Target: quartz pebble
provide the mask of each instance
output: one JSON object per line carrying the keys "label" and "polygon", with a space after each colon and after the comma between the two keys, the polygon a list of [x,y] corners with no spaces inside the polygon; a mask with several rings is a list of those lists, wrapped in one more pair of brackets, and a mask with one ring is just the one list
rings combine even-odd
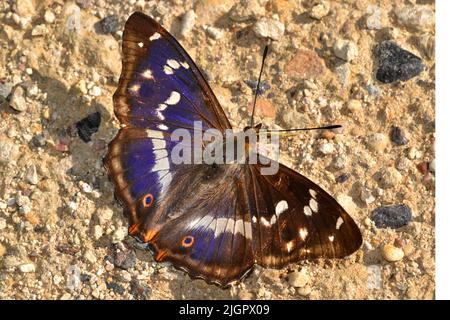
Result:
{"label": "quartz pebble", "polygon": [[346,61],[351,61],[355,59],[358,55],[358,49],[355,43],[349,40],[339,39],[337,39],[334,44],[333,47],[333,51],[336,56]]}
{"label": "quartz pebble", "polygon": [[388,139],[386,135],[382,133],[375,133],[368,137],[367,143],[370,149],[374,151],[381,152],[383,152],[386,148],[388,144]]}
{"label": "quartz pebble", "polygon": [[273,40],[280,40],[284,33],[285,29],[285,27],[283,23],[277,20],[269,18],[264,17],[258,21],[254,24],[253,29],[255,33],[258,37],[265,38],[269,38]]}
{"label": "quartz pebble", "polygon": [[318,152],[322,154],[323,155],[328,155],[333,153],[335,149],[333,143],[329,142],[325,143],[323,143],[319,144],[318,148]]}
{"label": "quartz pebble", "polygon": [[311,18],[319,20],[326,16],[329,13],[330,9],[330,5],[328,1],[322,1],[315,6],[314,5],[309,13],[309,14]]}
{"label": "quartz pebble", "polygon": [[394,11],[396,16],[399,23],[405,26],[413,28],[422,30],[434,26],[434,13],[432,9],[422,6],[418,5],[416,6],[407,6],[398,8]]}
{"label": "quartz pebble", "polygon": [[220,29],[215,27],[210,26],[208,27],[207,27],[206,31],[208,35],[209,36],[213,39],[216,40],[220,40],[218,39],[222,38],[224,32]]}
{"label": "quartz pebble", "polygon": [[301,288],[308,284],[309,280],[309,276],[304,272],[294,271],[288,275],[288,281],[290,286],[297,288]]}
{"label": "quartz pebble", "polygon": [[33,164],[29,166],[26,172],[26,181],[31,184],[35,185],[39,182],[39,178],[37,172],[36,166]]}
{"label": "quartz pebble", "polygon": [[372,30],[378,30],[382,28],[381,21],[381,8],[375,5],[369,5],[367,9],[366,23],[367,29]]}
{"label": "quartz pebble", "polygon": [[194,28],[196,19],[196,15],[194,11],[193,10],[189,10],[183,15],[181,23],[181,27],[180,34],[182,37],[186,37],[192,30]]}
{"label": "quartz pebble", "polygon": [[32,263],[26,263],[28,264],[23,264],[19,266],[19,271],[23,273],[30,273],[35,272],[35,265]]}
{"label": "quartz pebble", "polygon": [[14,90],[12,92],[10,100],[10,106],[15,110],[21,112],[23,112],[27,110],[27,103],[25,100],[24,93],[24,89],[20,86],[16,86]]}
{"label": "quartz pebble", "polygon": [[389,262],[396,262],[402,260],[404,256],[404,253],[402,249],[395,246],[391,244],[386,244],[388,245],[383,246],[381,252],[384,259]]}
{"label": "quartz pebble", "polygon": [[46,10],[44,14],[44,19],[46,23],[51,24],[55,21],[55,16],[53,12],[49,10]]}
{"label": "quartz pebble", "polygon": [[382,187],[386,189],[394,187],[400,184],[401,184],[403,178],[401,174],[396,168],[392,167],[388,167],[380,170],[378,174],[379,174],[379,181]]}

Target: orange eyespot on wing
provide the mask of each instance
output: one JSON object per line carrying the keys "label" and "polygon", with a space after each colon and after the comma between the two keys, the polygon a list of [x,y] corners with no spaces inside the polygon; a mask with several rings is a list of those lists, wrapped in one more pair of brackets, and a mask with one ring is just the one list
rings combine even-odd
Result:
{"label": "orange eyespot on wing", "polygon": [[152,194],[148,194],[144,196],[142,200],[143,207],[149,207],[153,204],[154,200],[154,198]]}
{"label": "orange eyespot on wing", "polygon": [[187,248],[191,247],[194,243],[194,237],[190,236],[186,236],[182,239],[181,243],[183,247]]}

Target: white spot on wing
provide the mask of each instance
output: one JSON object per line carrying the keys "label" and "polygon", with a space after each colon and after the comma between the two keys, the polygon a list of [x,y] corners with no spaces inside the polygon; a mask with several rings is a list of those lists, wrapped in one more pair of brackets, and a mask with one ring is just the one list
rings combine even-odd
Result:
{"label": "white spot on wing", "polygon": [[308,206],[304,206],[304,209],[303,210],[305,215],[310,216],[312,215],[312,212],[310,207]]}
{"label": "white spot on wing", "polygon": [[176,104],[180,101],[181,96],[180,93],[176,92],[177,91],[172,91],[169,97],[165,102],[165,104],[171,105],[175,105]]}
{"label": "white spot on wing", "polygon": [[309,189],[309,192],[311,196],[315,199],[317,194],[317,192],[315,190],[311,189]]}
{"label": "white spot on wing", "polygon": [[308,234],[308,233],[307,229],[302,227],[302,228],[299,229],[299,236],[304,242],[306,238]]}
{"label": "white spot on wing", "polygon": [[277,220],[277,216],[275,215],[276,214],[272,215],[270,222],[271,225],[274,225],[275,224]]}
{"label": "white spot on wing", "polygon": [[165,118],[163,114],[158,110],[156,110],[156,114],[159,119],[161,120],[165,120]]}
{"label": "white spot on wing", "polygon": [[158,149],[153,151],[154,154],[156,159],[163,158],[168,156],[168,153],[166,149]]}
{"label": "white spot on wing", "polygon": [[344,222],[342,218],[343,217],[339,217],[337,220],[336,225],[336,230],[339,230],[341,226]]}
{"label": "white spot on wing", "polygon": [[277,216],[279,215],[288,209],[288,204],[286,200],[281,200],[283,201],[278,202],[276,206],[275,211]]}
{"label": "white spot on wing", "polygon": [[164,139],[164,136],[162,132],[160,131],[153,130],[151,129],[147,129],[146,131],[147,137],[152,138],[160,139]]}
{"label": "white spot on wing", "polygon": [[172,59],[168,59],[166,63],[167,63],[167,65],[174,69],[178,69],[180,66],[180,65],[176,60]]}
{"label": "white spot on wing", "polygon": [[138,45],[141,49],[144,45],[144,43],[143,42],[139,42]]}
{"label": "white spot on wing", "polygon": [[168,75],[172,74],[174,73],[172,68],[169,66],[165,65],[163,69],[164,73]]}
{"label": "white spot on wing", "polygon": [[167,107],[167,105],[165,104],[159,104],[157,110],[160,111],[164,111]]}
{"label": "white spot on wing", "polygon": [[252,222],[255,223],[257,222],[257,220],[256,216],[253,216],[252,218]]}
{"label": "white spot on wing", "polygon": [[158,127],[159,129],[164,130],[168,130],[168,127],[167,126],[163,124],[159,124]]}
{"label": "white spot on wing", "polygon": [[139,91],[140,87],[140,85],[136,84],[132,85],[129,89],[131,91],[135,93],[137,93]]}
{"label": "white spot on wing", "polygon": [[189,69],[189,64],[185,62],[180,62],[180,63],[185,69]]}
{"label": "white spot on wing", "polygon": [[330,242],[333,242],[334,240],[334,236],[332,235],[331,234],[328,238]]}
{"label": "white spot on wing", "polygon": [[165,149],[166,145],[166,141],[164,140],[156,139],[152,139],[153,149]]}
{"label": "white spot on wing", "polygon": [[269,221],[266,221],[268,220],[264,218],[266,217],[261,217],[260,220],[261,224],[266,227],[270,227],[271,223],[270,225]]}
{"label": "white spot on wing", "polygon": [[142,78],[143,77],[147,79],[153,79],[153,75],[150,69],[145,70],[142,74]]}
{"label": "white spot on wing", "polygon": [[313,198],[311,198],[309,202],[309,206],[312,210],[312,211],[317,213],[318,211],[318,205],[317,201]]}
{"label": "white spot on wing", "polygon": [[148,40],[153,41],[158,39],[162,36],[157,32],[156,32],[148,38],[150,39]]}
{"label": "white spot on wing", "polygon": [[291,252],[293,250],[294,246],[294,241],[292,241],[294,240],[290,241],[286,244],[286,248],[288,252]]}
{"label": "white spot on wing", "polygon": [[164,170],[168,170],[170,169],[170,165],[169,161],[167,157],[163,158],[162,158],[155,161],[155,165],[153,166],[152,171],[153,172]]}

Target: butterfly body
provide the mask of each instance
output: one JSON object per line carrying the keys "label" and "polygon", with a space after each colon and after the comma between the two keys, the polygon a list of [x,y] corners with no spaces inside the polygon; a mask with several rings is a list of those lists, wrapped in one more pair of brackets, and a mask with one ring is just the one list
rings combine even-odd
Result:
{"label": "butterfly body", "polygon": [[[118,88],[113,98],[115,114],[123,125],[110,145],[104,161],[110,177],[115,186],[115,196],[123,204],[125,216],[129,219],[129,234],[149,244],[157,261],[169,261],[192,276],[223,286],[242,278],[257,264],[267,267],[278,268],[303,259],[326,258],[342,258],[356,251],[362,243],[361,233],[353,220],[329,194],[305,177],[281,164],[277,173],[270,175],[261,175],[263,165],[237,161],[236,157],[227,163],[175,163],[170,156],[177,144],[171,138],[171,133],[180,128],[194,135],[212,128],[223,134],[231,125],[212,91],[193,61],[176,40],[153,19],[141,13],[134,13],[126,23],[123,38],[123,68]],[[197,121],[202,121],[203,127],[200,131],[193,125]],[[261,125],[244,128],[244,133],[251,129],[260,130]],[[193,152],[203,150],[205,145],[193,147]],[[248,148],[243,158],[250,156]]]}

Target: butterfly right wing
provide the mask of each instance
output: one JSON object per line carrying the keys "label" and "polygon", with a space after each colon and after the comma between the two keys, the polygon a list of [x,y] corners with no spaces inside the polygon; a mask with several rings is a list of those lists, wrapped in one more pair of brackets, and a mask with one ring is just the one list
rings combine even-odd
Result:
{"label": "butterfly right wing", "polygon": [[251,164],[251,181],[247,183],[250,196],[249,200],[254,232],[253,243],[254,253],[257,263],[263,266],[277,268],[283,267],[289,263],[305,259],[324,258],[340,258],[350,255],[360,247],[362,242],[361,232],[354,221],[336,200],[320,187],[305,177],[283,165],[279,163],[279,172],[274,175],[260,175],[260,167]]}

